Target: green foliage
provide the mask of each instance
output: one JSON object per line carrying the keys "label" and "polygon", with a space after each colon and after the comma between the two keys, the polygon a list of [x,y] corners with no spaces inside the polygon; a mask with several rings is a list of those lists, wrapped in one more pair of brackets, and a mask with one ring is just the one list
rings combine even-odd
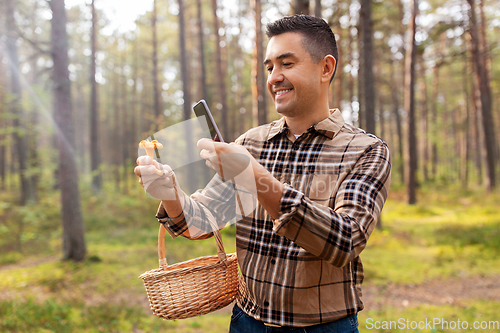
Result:
{"label": "green foliage", "polygon": [[[2,201],[0,215],[10,220],[13,215],[29,220],[36,216],[39,220],[35,239],[27,236],[22,254],[14,250],[0,253],[0,332],[225,332],[229,328],[230,308],[208,315],[187,320],[169,321],[160,320],[151,313],[143,285],[138,276],[144,272],[158,267],[157,254],[157,239],[158,225],[154,217],[157,201],[146,198],[141,188],[128,191],[128,195],[108,184],[100,195],[95,195],[87,188],[82,189],[82,203],[86,226],[86,240],[89,253],[85,262],[59,261],[60,231],[57,195],[49,196],[31,209],[40,211],[35,214],[14,210],[13,205]],[[382,220],[383,228],[374,231],[362,256],[366,275],[364,288],[374,287],[389,289],[391,285],[419,284],[428,281],[447,281],[464,277],[491,277],[500,274],[499,244],[500,210],[497,204],[500,195],[468,191],[440,191],[423,189],[419,205],[409,206],[403,203],[401,193],[394,189],[384,209]],[[368,317],[378,321],[405,318],[416,321],[434,317],[467,320],[493,320],[499,305],[497,301],[475,299],[464,305],[444,305],[424,304],[402,307],[382,306],[360,312],[360,331],[364,333]],[[201,256],[217,254],[214,239],[193,241],[180,237],[172,239],[167,235],[166,242],[167,259],[170,264]],[[235,227],[226,227],[222,232],[226,252],[235,252]],[[8,237],[3,233],[1,239],[5,247]],[[403,330],[381,330],[374,332],[399,332]]]}
{"label": "green foliage", "polygon": [[59,204],[57,196],[53,194],[42,198],[38,204],[29,204],[25,206],[17,206],[10,196],[6,193],[2,193],[0,196],[4,201],[0,206],[0,248],[3,252],[0,256],[0,262],[8,262],[19,256],[10,253],[10,251],[20,252],[30,254],[36,253],[47,244],[48,240],[52,237],[51,233],[57,225],[57,221],[60,217]]}
{"label": "green foliage", "polygon": [[[500,274],[500,207],[494,203],[499,199],[499,194],[485,195],[481,193],[471,194],[457,192],[444,195],[440,192],[432,192],[424,191],[419,204],[411,206],[391,199],[385,205],[382,218],[384,229],[374,231],[365,250],[361,255],[365,266],[367,280],[383,284],[388,282],[403,283],[421,283],[426,280],[440,277],[445,278],[468,275],[491,275]],[[398,196],[393,192],[392,196]]]}
{"label": "green foliage", "polygon": [[[401,332],[416,333],[473,332],[496,332],[495,325],[498,330],[498,309],[500,305],[499,301],[473,301],[464,306],[440,305],[422,305],[415,307],[387,307],[382,309],[362,311],[358,318],[360,332],[393,333]],[[484,327],[489,324],[491,329],[479,330],[475,331],[473,326],[476,322]],[[458,321],[467,323],[458,325],[468,328],[450,329],[453,325],[457,325]],[[385,326],[390,326],[392,321],[392,329],[383,328],[385,322]],[[420,329],[416,326],[421,322]],[[429,324],[435,322],[435,325]],[[378,330],[374,327],[380,327]],[[450,324],[453,320],[454,324]]]}
{"label": "green foliage", "polygon": [[[16,258],[20,258],[19,253],[27,255],[38,254],[53,254],[59,252],[60,243],[58,239],[61,233],[60,192],[51,190],[42,192],[38,203],[24,206],[17,206],[12,197],[5,193],[0,193],[0,262],[7,263],[15,262]],[[128,191],[128,195],[123,195],[122,190],[106,183],[104,190],[98,195],[94,195],[90,189],[84,187],[81,191],[82,200],[81,204],[83,213],[85,230],[89,232],[96,230],[109,230],[118,229],[128,226],[139,227],[153,224],[157,221],[151,213],[156,210],[158,202],[146,197],[141,187],[137,186]]]}
{"label": "green foliage", "polygon": [[123,190],[115,187],[111,184],[106,184],[101,194],[94,195],[89,188],[82,190],[82,211],[84,215],[85,227],[87,231],[100,230],[98,229],[120,228],[126,226],[142,226],[150,224],[156,220],[151,213],[157,209],[158,203],[156,200],[148,199],[140,186],[136,186],[132,189],[128,190],[128,194],[124,195]]}
{"label": "green foliage", "polygon": [[[137,330],[148,332],[218,332],[227,331],[229,320],[229,311],[181,321],[161,321],[151,314],[143,285],[138,276],[144,272],[158,267],[157,252],[157,240],[158,224],[154,219],[154,210],[144,213],[152,217],[149,225],[139,223],[112,227],[95,228],[87,232],[86,237],[90,254],[85,262],[60,261],[53,257],[43,257],[31,256],[17,265],[12,265],[0,270],[0,292],[7,290],[10,297],[0,302],[0,332],[130,332]],[[167,257],[170,264],[202,256],[216,254],[216,247],[214,239],[191,241],[181,237],[174,240],[167,236],[166,243]],[[229,228],[222,233],[227,253],[235,250],[234,232]],[[126,215],[126,208],[122,207]]]}
{"label": "green foliage", "polygon": [[0,302],[0,331],[5,332],[56,332],[60,333],[83,332],[131,332],[143,327],[146,323],[148,326],[148,332],[160,332],[161,322],[156,323],[146,318],[140,309],[125,306],[109,305],[105,304],[97,306],[86,306],[80,303],[62,303],[50,300],[40,303],[31,298],[23,302],[15,301]]}
{"label": "green foliage", "polygon": [[68,305],[60,305],[51,300],[47,301],[43,304],[37,304],[30,299],[25,302],[18,302],[10,301],[0,303],[0,308],[1,322],[0,327],[3,332],[70,332],[69,322],[68,320],[71,314],[71,307]]}
{"label": "green foliage", "polygon": [[33,332],[38,333],[55,332],[59,333],[86,332],[165,332],[202,332],[217,333],[227,331],[229,319],[228,314],[216,314],[180,321],[170,321],[160,320],[151,315],[145,315],[143,310],[125,303],[121,305],[113,304],[104,304],[96,306],[87,306],[82,303],[63,303],[52,300],[40,302],[30,298],[24,301],[0,301],[0,331],[7,333]]}
{"label": "green foliage", "polygon": [[18,252],[8,252],[0,257],[0,265],[14,264],[15,263],[19,261],[23,258],[22,254]]}

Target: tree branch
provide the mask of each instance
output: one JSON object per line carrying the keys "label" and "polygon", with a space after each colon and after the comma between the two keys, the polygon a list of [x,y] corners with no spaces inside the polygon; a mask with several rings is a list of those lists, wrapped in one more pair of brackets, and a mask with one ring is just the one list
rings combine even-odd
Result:
{"label": "tree branch", "polygon": [[50,55],[50,53],[49,49],[44,49],[38,44],[49,45],[51,44],[48,42],[35,41],[26,36],[22,30],[21,30],[17,24],[14,24],[15,30],[15,32],[19,38],[21,38],[25,41],[32,45],[38,52],[42,54],[46,54]]}

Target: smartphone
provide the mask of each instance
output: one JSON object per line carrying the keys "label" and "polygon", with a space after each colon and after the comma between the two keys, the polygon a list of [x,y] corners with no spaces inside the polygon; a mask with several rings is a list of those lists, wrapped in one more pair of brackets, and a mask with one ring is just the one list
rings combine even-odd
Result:
{"label": "smartphone", "polygon": [[224,141],[220,132],[211,113],[205,100],[200,100],[193,108],[194,114],[195,112],[196,117],[204,117],[199,121],[203,122],[204,119],[208,125],[211,137],[215,141],[224,142]]}

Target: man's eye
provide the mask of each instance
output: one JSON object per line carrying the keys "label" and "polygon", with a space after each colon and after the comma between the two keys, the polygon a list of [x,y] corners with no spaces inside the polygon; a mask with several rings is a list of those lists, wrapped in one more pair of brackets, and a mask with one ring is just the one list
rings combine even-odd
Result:
{"label": "man's eye", "polygon": [[273,69],[273,67],[268,67],[267,70],[270,74],[271,73]]}
{"label": "man's eye", "polygon": [[292,63],[290,63],[286,62],[288,63],[283,63],[283,66],[288,67],[292,65]]}

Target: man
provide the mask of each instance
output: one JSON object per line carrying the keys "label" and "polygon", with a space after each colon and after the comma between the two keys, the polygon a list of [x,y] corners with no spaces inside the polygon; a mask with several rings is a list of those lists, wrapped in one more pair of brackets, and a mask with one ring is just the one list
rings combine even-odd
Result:
{"label": "man", "polygon": [[218,172],[207,189],[188,197],[180,190],[173,175],[156,182],[142,180],[159,168],[169,172],[170,167],[160,165],[146,157],[140,157],[135,171],[149,193],[170,197],[162,201],[157,216],[173,236],[200,237],[196,230],[202,229],[202,222],[212,218],[220,222],[228,221],[238,214],[233,200],[226,198],[231,182],[224,182],[223,177],[230,180],[249,164],[252,171],[243,183],[246,188],[253,181],[258,202],[257,208],[249,214],[238,215],[236,240],[238,260],[241,271],[240,290],[231,320],[230,332],[358,332],[357,313],[362,310],[361,289],[363,270],[359,256],[374,228],[387,196],[390,174],[389,152],[385,142],[345,123],[339,110],[329,110],[328,101],[329,85],[335,73],[338,55],[335,38],[330,28],[322,19],[297,14],[279,20],[267,26],[269,41],[264,64],[268,72],[267,85],[277,112],[283,116],[280,120],[252,129],[230,144],[201,139],[197,144],[208,165]]}

